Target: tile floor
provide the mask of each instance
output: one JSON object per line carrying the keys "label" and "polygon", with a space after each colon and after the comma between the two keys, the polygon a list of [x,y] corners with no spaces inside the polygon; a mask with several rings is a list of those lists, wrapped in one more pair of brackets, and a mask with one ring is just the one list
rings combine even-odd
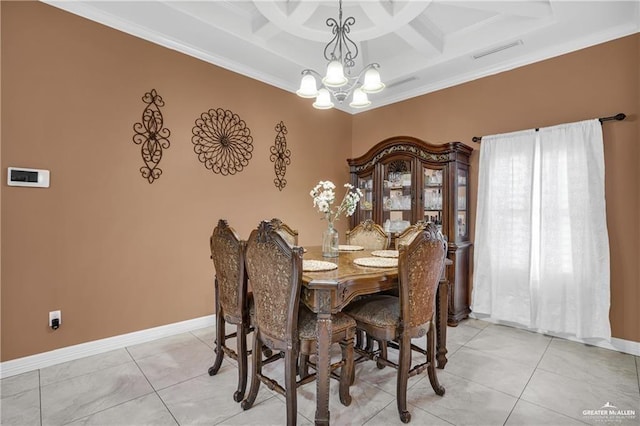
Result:
{"label": "tile floor", "polygon": [[[465,320],[457,327],[448,329],[449,362],[444,370],[438,370],[438,376],[447,393],[441,397],[435,395],[424,375],[410,379],[408,396],[413,425],[560,425],[591,424],[640,425],[640,357],[620,353],[475,320]],[[206,373],[213,360],[214,327],[202,329],[6,378],[1,381],[1,425],[283,425],[286,421],[284,398],[262,386],[254,407],[246,412],[232,398],[237,379],[237,365],[226,358],[217,376],[211,377]],[[400,425],[395,402],[395,371],[389,368],[378,370],[371,361],[356,366],[356,381],[351,390],[353,400],[349,408],[340,405],[335,380],[331,384],[331,422],[337,425]],[[302,425],[314,424],[315,382],[298,389],[298,423]],[[607,403],[636,414],[595,415],[586,410],[599,410]]]}

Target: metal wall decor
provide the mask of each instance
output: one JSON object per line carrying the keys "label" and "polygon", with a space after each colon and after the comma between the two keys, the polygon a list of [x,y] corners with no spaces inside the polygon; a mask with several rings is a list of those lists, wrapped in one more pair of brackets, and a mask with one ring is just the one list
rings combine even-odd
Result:
{"label": "metal wall decor", "polygon": [[200,118],[196,119],[192,132],[193,132],[192,142],[199,161],[215,173],[225,175],[233,175],[242,171],[252,157],[253,145],[253,139],[245,122],[236,114],[229,110],[218,108],[207,111],[201,114]]}
{"label": "metal wall decor", "polygon": [[288,130],[282,121],[274,127],[277,133],[274,144],[270,149],[271,154],[270,157],[270,161],[274,162],[274,169],[276,176],[274,183],[277,188],[281,191],[286,186],[287,182],[284,178],[286,171],[286,166],[291,164],[291,152],[287,147],[286,135]]}
{"label": "metal wall decor", "polygon": [[154,88],[149,92],[145,93],[142,99],[147,105],[144,109],[142,115],[142,122],[135,123],[133,127],[135,134],[133,137],[134,144],[141,145],[141,153],[143,161],[145,165],[139,169],[144,179],[147,179],[149,183],[152,183],[162,175],[162,170],[158,166],[162,157],[164,149],[168,149],[170,145],[169,137],[171,133],[169,129],[163,127],[163,116],[159,108],[165,105],[161,96],[157,94],[156,90]]}

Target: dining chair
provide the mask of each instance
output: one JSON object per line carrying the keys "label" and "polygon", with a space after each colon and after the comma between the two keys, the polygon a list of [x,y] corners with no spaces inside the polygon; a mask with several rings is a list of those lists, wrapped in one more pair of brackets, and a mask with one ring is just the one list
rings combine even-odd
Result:
{"label": "dining chair", "polygon": [[[358,354],[364,357],[358,360],[373,360],[380,364],[397,368],[397,406],[401,422],[408,423],[411,419],[406,400],[408,379],[421,373],[426,369],[432,387],[437,395],[444,395],[446,389],[438,383],[435,366],[435,313],[436,292],[443,268],[448,245],[434,224],[428,223],[409,245],[400,245],[398,263],[399,297],[388,295],[376,295],[361,299],[346,307],[343,311],[356,320],[358,330],[362,330],[377,340],[396,344],[399,349],[399,357],[397,363],[392,361],[379,350],[355,349]],[[426,356],[426,361],[412,365],[412,351],[416,351]],[[412,344],[412,340],[426,335],[426,350]]]}
{"label": "dining chair", "polygon": [[[246,242],[239,239],[234,229],[229,226],[226,220],[220,219],[210,238],[211,257],[215,268],[216,338],[214,351],[216,356],[214,363],[208,370],[210,376],[216,375],[226,355],[238,362],[238,385],[233,397],[237,403],[244,399],[247,382],[247,363],[248,353],[246,340],[247,334],[251,331],[250,308],[251,297],[248,292],[247,275],[245,269],[245,258]],[[236,325],[236,331],[226,335],[225,323]],[[236,347],[235,351],[226,345],[226,340],[236,338]]]}
{"label": "dining chair", "polygon": [[270,222],[274,230],[279,233],[288,244],[293,247],[298,245],[298,231],[293,229],[278,218],[273,218]]}
{"label": "dining chair", "polygon": [[395,237],[395,249],[398,250],[399,246],[403,244],[408,245],[412,242],[415,237],[425,228],[426,222],[422,221],[418,221],[413,225],[411,225]]}
{"label": "dining chair", "polygon": [[346,232],[346,236],[347,244],[352,245],[358,245],[370,250],[378,250],[387,249],[389,245],[389,237],[382,227],[374,222],[370,219],[366,219],[366,220],[358,224],[352,229]]}
{"label": "dining chair", "polygon": [[[315,380],[315,374],[301,374],[299,381],[296,376],[298,356],[315,354],[317,336],[316,331],[316,315],[300,303],[303,247],[291,247],[273,227],[269,221],[263,221],[251,234],[247,242],[246,265],[248,276],[252,286],[255,306],[254,321],[253,347],[265,346],[271,349],[275,354],[265,360],[261,351],[252,352],[252,363],[250,389],[246,398],[242,403],[242,408],[246,410],[253,406],[261,383],[265,383],[269,388],[285,396],[287,411],[287,425],[296,424],[297,408],[297,388],[301,385]],[[353,342],[356,323],[351,317],[338,313],[331,316],[332,326],[331,343],[339,343],[342,350],[341,360],[331,365],[332,371],[340,367],[340,382],[339,391],[340,401],[347,407],[351,402],[349,388],[353,374]],[[281,385],[277,379],[267,376],[262,369],[263,363],[272,361],[274,357],[283,357],[285,365],[284,381]]]}
{"label": "dining chair", "polygon": [[[363,247],[368,250],[383,250],[388,248],[389,244],[389,235],[385,232],[383,227],[377,224],[370,219],[367,219],[358,224],[352,229],[346,232],[346,236],[347,244],[352,245],[358,245]],[[356,347],[364,348],[370,350],[373,343],[371,336],[364,336],[363,332],[359,330],[356,333]]]}

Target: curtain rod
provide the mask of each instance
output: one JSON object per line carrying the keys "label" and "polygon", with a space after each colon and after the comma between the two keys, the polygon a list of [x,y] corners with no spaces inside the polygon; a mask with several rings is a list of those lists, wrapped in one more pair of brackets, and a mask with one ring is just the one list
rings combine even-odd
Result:
{"label": "curtain rod", "polygon": [[[613,120],[617,121],[621,121],[625,119],[626,115],[622,113],[615,114],[617,115],[606,117],[602,117],[597,120],[599,120],[601,124],[606,121],[613,121]],[[473,142],[480,143],[482,139],[482,135],[481,137],[474,136],[472,139]],[[538,127],[534,130],[538,131]]]}

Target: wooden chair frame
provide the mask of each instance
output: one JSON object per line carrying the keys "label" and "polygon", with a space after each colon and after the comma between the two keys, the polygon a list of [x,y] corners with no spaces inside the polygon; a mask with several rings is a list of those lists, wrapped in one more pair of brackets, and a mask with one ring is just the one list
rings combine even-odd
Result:
{"label": "wooden chair frame", "polygon": [[[216,357],[213,365],[207,370],[210,376],[216,375],[226,355],[238,362],[238,386],[233,396],[236,402],[242,401],[246,392],[248,366],[247,362],[248,354],[246,339],[248,333],[252,330],[249,312],[248,282],[245,267],[246,242],[240,239],[233,228],[229,227],[226,220],[220,219],[210,238],[211,258],[216,269],[215,284],[216,337],[214,350]],[[226,346],[226,340],[236,338],[237,346],[235,351]],[[227,323],[236,325],[236,331],[227,335],[225,325]],[[229,294],[223,294],[226,290]]]}
{"label": "wooden chair frame", "polygon": [[[314,380],[315,374],[301,374],[300,380],[296,380],[297,362],[299,355],[307,356],[315,352],[316,340],[307,338],[301,340],[299,325],[299,318],[301,311],[300,296],[302,281],[302,265],[303,247],[290,247],[280,233],[275,230],[269,221],[264,221],[251,234],[247,243],[247,271],[253,287],[255,302],[255,310],[253,344],[254,349],[263,345],[277,353],[264,360],[260,351],[253,351],[250,390],[242,405],[245,410],[251,408],[255,401],[261,383],[286,397],[287,425],[295,425],[297,416],[297,387]],[[349,388],[353,374],[353,344],[356,322],[343,315],[350,323],[350,327],[336,328],[331,337],[331,343],[339,342],[342,348],[342,360],[331,365],[331,370],[341,368],[340,377],[340,400],[345,406],[351,403]],[[285,361],[285,371],[284,386],[264,374],[262,370],[263,364],[283,357]],[[283,271],[289,269],[288,300],[273,295],[282,293],[282,289],[276,290],[276,286],[284,283],[274,284],[273,273],[283,278]],[[285,319],[284,329],[272,325],[281,323],[275,315]],[[264,266],[267,272],[260,270]]]}
{"label": "wooden chair frame", "polygon": [[409,245],[418,234],[424,230],[426,226],[426,222],[422,221],[418,221],[413,225],[411,225],[404,230],[396,236],[395,241],[395,249],[398,250],[400,245],[404,244]]}
{"label": "wooden chair frame", "polygon": [[293,247],[298,245],[298,231],[293,229],[278,218],[272,218],[270,222],[274,230],[280,234],[289,244],[289,245]]}
{"label": "wooden chair frame", "polygon": [[[444,238],[434,225],[428,223],[424,230],[417,235],[409,245],[399,245],[399,299],[391,295],[372,296],[357,302],[351,307],[346,308],[345,312],[354,316],[359,331],[364,331],[375,340],[386,342],[400,351],[398,363],[389,360],[387,356],[387,345],[381,345],[375,352],[369,348],[362,349],[356,346],[355,350],[361,357],[356,362],[369,359],[376,361],[379,367],[390,366],[397,369],[397,405],[401,422],[408,423],[412,415],[408,412],[406,399],[408,378],[422,373],[426,368],[433,391],[440,396],[446,392],[437,379],[435,357],[435,297],[447,250],[447,244]],[[399,317],[396,325],[390,326],[380,325],[365,319],[367,310],[359,310],[369,303],[378,303],[373,307],[399,303]],[[420,284],[411,281],[411,268],[430,268],[434,269],[425,278],[426,291],[420,294],[429,294],[430,299],[427,306],[422,306],[409,295],[417,293],[415,288],[409,288]],[[426,356],[426,361],[412,366],[411,352],[416,351]],[[427,350],[423,349],[411,343],[411,340],[427,335]],[[423,266],[409,263],[418,261],[427,263]]]}

